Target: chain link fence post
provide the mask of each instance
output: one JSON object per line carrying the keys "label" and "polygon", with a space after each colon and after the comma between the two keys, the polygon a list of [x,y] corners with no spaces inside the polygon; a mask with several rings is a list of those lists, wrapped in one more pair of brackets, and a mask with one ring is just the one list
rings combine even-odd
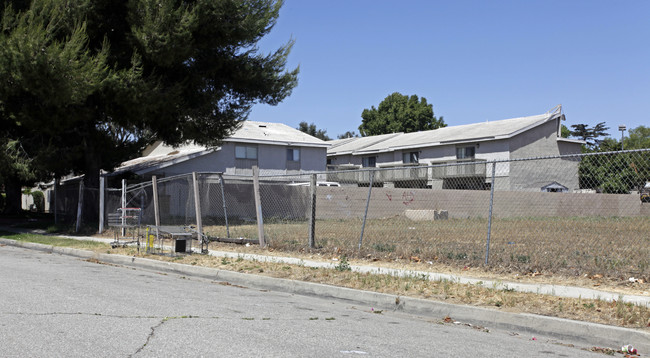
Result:
{"label": "chain link fence post", "polygon": [[373,170],[369,172],[369,188],[366,203],[364,216],[359,241],[358,248],[360,252],[361,249],[364,233],[369,205],[370,200],[372,191],[374,177],[375,171]]}
{"label": "chain link fence post", "polygon": [[260,192],[259,173],[259,169],[257,166],[253,166],[252,169],[253,173],[254,195],[256,210],[257,221],[258,231],[258,238],[260,247],[266,247],[265,237],[264,236],[263,217],[261,201]]}
{"label": "chain link fence post", "polygon": [[496,161],[492,161],[492,170],[490,190],[490,197],[489,206],[488,221],[487,236],[486,245],[485,264],[487,267],[489,260],[489,255],[490,243],[492,223],[493,204],[495,185]]}
{"label": "chain link fence post", "polygon": [[197,239],[198,239],[202,249],[203,249],[203,232],[202,221],[200,200],[198,180],[196,172],[192,172],[193,189],[194,199],[195,211],[197,230]]}
{"label": "chain link fence post", "polygon": [[310,205],[309,228],[309,248],[316,248],[315,241],[316,207],[316,201],[317,179],[317,174],[312,174],[310,182]]}
{"label": "chain link fence post", "polygon": [[224,184],[225,186],[223,175],[222,173],[218,173],[218,175],[220,182],[221,195],[222,199],[222,204],[226,229],[226,237],[230,239],[230,233],[228,219],[227,208],[225,195]]}
{"label": "chain link fence post", "polygon": [[[127,187],[127,183],[126,179],[122,179],[121,207],[122,209],[126,207],[127,203],[126,196]],[[123,226],[121,230],[121,235],[124,236],[126,235],[126,229],[125,227],[126,223],[126,219],[122,210],[120,210],[122,218],[121,221],[122,226]]]}
{"label": "chain link fence post", "polygon": [[99,202],[99,234],[103,233],[104,229],[105,207],[105,178],[103,175],[102,171],[100,169],[100,173]]}
{"label": "chain link fence post", "polygon": [[[159,231],[160,223],[160,211],[159,206],[158,187],[158,183],[157,176],[153,175],[152,178],[152,189],[154,205],[154,216],[156,231],[156,242],[160,242],[160,235]],[[151,238],[147,237],[147,249],[149,253],[153,248],[153,244],[150,243],[150,239]],[[162,243],[161,246],[162,248]]]}
{"label": "chain link fence post", "polygon": [[81,224],[83,211],[84,191],[84,182],[82,178],[79,183],[79,190],[77,206],[77,210],[76,227],[75,232],[79,233]]}

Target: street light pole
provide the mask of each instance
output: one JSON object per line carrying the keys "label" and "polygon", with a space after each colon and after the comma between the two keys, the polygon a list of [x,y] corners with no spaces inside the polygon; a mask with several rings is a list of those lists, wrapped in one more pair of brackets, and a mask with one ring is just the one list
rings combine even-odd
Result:
{"label": "street light pole", "polygon": [[619,131],[621,131],[621,149],[623,152],[624,148],[623,140],[624,138],[624,131],[626,130],[626,126],[624,125],[619,125]]}

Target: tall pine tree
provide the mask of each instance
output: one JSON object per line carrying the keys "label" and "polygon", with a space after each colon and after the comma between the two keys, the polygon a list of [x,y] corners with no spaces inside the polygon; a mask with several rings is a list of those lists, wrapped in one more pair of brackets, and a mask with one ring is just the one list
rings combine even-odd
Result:
{"label": "tall pine tree", "polygon": [[86,174],[86,186],[97,187],[100,168],[108,169],[137,154],[143,145],[154,139],[160,139],[171,145],[191,141],[210,146],[217,145],[244,120],[254,103],[277,104],[289,95],[297,83],[297,69],[286,71],[286,60],[292,45],[291,41],[270,54],[260,54],[255,44],[275,25],[282,1],[272,0],[34,0],[30,1],[4,1],[1,8],[2,27],[0,37],[0,120],[5,131],[0,134],[5,141],[19,141],[31,161],[31,165],[45,173],[59,175],[72,171]]}

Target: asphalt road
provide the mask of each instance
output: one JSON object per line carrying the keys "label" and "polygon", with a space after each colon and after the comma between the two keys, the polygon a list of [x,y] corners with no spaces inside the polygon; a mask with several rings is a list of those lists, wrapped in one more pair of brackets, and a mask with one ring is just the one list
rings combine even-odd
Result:
{"label": "asphalt road", "polygon": [[415,316],[389,311],[374,313],[371,308],[358,303],[259,290],[220,282],[97,263],[72,257],[0,245],[0,356],[5,357],[228,357],[346,357],[351,356],[406,357],[598,357],[602,355],[571,347],[539,337],[532,337],[510,332],[481,329],[462,324],[442,323],[440,318]]}

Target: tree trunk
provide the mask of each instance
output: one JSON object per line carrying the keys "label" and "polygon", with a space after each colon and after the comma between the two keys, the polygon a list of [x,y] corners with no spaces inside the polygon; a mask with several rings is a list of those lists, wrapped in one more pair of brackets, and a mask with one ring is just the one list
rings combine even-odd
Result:
{"label": "tree trunk", "polygon": [[22,191],[22,183],[20,179],[14,176],[5,176],[5,182],[6,200],[5,204],[4,213],[9,214],[16,214],[20,212],[22,203],[21,199]]}

